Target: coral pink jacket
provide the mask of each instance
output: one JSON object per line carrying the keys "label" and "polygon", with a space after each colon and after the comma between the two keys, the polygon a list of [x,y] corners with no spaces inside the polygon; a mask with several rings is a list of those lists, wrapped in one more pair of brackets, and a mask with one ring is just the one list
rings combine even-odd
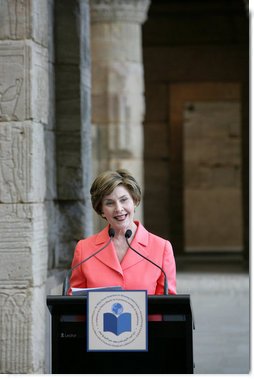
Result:
{"label": "coral pink jacket", "polygon": [[[85,288],[111,286],[120,286],[125,290],[146,290],[149,295],[164,293],[164,275],[159,268],[129,249],[120,264],[112,241],[108,247],[103,250],[83,264],[73,270],[70,282],[70,287]],[[135,221],[138,227],[131,244],[134,249],[160,266],[166,272],[168,280],[168,288],[170,294],[176,294],[176,270],[175,261],[172,248],[170,242],[147,231],[140,222]],[[99,233],[78,242],[74,254],[72,268],[81,261],[101,248],[109,239],[108,233],[109,225]]]}

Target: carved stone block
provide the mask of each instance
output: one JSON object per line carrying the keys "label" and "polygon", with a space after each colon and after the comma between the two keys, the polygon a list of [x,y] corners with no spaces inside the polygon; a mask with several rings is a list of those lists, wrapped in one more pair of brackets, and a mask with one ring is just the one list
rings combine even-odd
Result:
{"label": "carved stone block", "polygon": [[47,262],[47,249],[45,212],[43,204],[0,204],[0,287],[0,333],[1,337],[0,352],[0,373],[43,373],[44,363],[44,351],[45,303],[45,289]]}
{"label": "carved stone block", "polygon": [[47,23],[48,5],[46,0],[14,0],[10,1],[0,1],[0,14],[5,16],[1,17],[0,28],[0,39],[9,39],[13,40],[24,39],[32,39],[44,46],[47,46],[48,40],[48,27]]}
{"label": "carved stone block", "polygon": [[45,195],[45,166],[44,131],[42,125],[29,122],[23,123],[1,123],[0,132],[0,202],[5,203],[32,202],[43,202]]}
{"label": "carved stone block", "polygon": [[130,1],[122,0],[90,0],[91,14],[91,19],[93,23],[100,22],[100,23],[105,22],[139,23],[143,23],[146,19],[147,15],[147,11],[150,4],[150,0],[128,0]]}
{"label": "carved stone block", "polygon": [[0,288],[13,287],[24,288],[32,286],[40,286],[46,281],[47,259],[46,221],[44,204],[0,204],[0,259],[1,263],[0,268]]}
{"label": "carved stone block", "polygon": [[30,41],[25,42],[6,42],[0,43],[0,122],[11,121],[23,121],[29,119],[33,119],[38,122],[47,123],[48,115],[48,54],[46,49],[41,47]]}
{"label": "carved stone block", "polygon": [[11,282],[8,288],[0,288],[0,333],[1,337],[0,352],[0,373],[15,373],[19,374],[34,373],[43,373],[44,359],[44,333],[38,333],[38,330],[43,330],[45,326],[45,298],[44,287],[31,290],[27,289],[26,290],[17,288],[15,282]]}

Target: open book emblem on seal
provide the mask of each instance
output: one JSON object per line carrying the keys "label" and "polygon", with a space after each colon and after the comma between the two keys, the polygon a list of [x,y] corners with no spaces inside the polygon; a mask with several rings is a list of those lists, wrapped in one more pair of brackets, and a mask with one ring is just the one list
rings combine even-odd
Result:
{"label": "open book emblem on seal", "polygon": [[131,330],[131,313],[127,312],[123,312],[123,307],[121,303],[114,303],[111,308],[112,312],[111,313],[107,312],[106,311],[103,315],[103,328],[104,332],[111,332],[118,336],[119,335],[124,332],[130,332]]}

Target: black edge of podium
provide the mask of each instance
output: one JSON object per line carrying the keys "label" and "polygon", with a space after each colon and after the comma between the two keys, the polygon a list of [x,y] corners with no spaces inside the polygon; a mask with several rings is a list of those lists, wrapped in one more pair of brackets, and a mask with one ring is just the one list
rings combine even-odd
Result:
{"label": "black edge of podium", "polygon": [[148,295],[148,320],[150,315],[162,315],[162,321],[148,321],[148,348],[148,352],[123,352],[119,351],[103,352],[87,352],[86,345],[86,296],[65,296],[47,295],[47,305],[51,315],[51,372],[58,374],[79,374],[84,373],[97,374],[101,373],[110,374],[127,374],[131,373],[138,374],[152,373],[159,374],[192,374],[194,369],[193,358],[193,322],[190,295]]}

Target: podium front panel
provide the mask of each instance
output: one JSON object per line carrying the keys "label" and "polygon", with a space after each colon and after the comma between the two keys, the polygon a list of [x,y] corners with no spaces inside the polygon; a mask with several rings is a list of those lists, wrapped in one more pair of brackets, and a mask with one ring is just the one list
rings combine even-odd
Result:
{"label": "podium front panel", "polygon": [[86,297],[48,296],[47,301],[52,317],[52,373],[67,374],[79,374],[83,373],[96,374],[106,373],[111,374],[138,374],[193,373],[193,363],[192,332],[193,326],[189,295],[177,295],[173,296],[148,296],[148,331],[148,352],[124,352],[120,351],[106,352],[87,352],[86,304]]}

